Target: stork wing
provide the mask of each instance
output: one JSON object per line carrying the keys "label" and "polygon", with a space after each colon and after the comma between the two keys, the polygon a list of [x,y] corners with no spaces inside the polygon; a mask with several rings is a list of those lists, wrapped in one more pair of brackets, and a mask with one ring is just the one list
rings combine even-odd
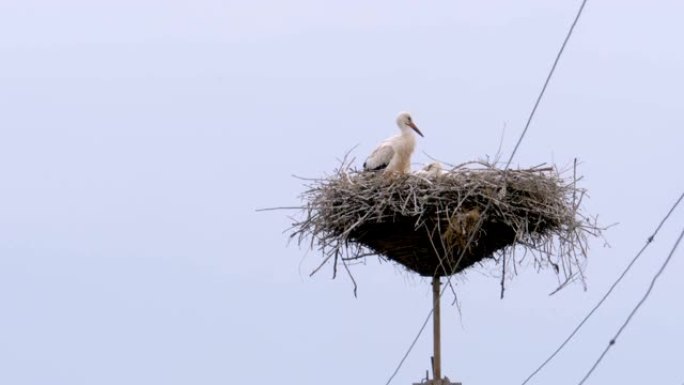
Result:
{"label": "stork wing", "polygon": [[395,152],[391,145],[383,144],[374,150],[364,163],[363,166],[365,171],[375,171],[384,169],[388,166]]}

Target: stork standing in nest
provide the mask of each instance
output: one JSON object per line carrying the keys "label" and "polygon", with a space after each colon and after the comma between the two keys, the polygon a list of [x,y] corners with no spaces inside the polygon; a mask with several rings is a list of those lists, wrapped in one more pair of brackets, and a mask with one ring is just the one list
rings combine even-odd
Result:
{"label": "stork standing in nest", "polygon": [[415,148],[416,140],[414,131],[422,137],[423,135],[413,122],[410,113],[403,112],[398,115],[396,122],[402,133],[391,137],[382,142],[371,154],[363,164],[364,171],[377,171],[384,170],[385,173],[406,173],[410,172],[411,156]]}

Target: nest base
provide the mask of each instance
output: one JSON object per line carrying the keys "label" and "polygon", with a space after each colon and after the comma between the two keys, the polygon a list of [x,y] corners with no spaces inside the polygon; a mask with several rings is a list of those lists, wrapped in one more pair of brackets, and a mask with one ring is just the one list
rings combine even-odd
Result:
{"label": "nest base", "polygon": [[[428,228],[438,228],[433,224],[429,224],[416,230],[415,225],[418,218],[414,217],[398,217],[391,223],[377,223],[360,226],[349,235],[350,240],[360,243],[374,252],[402,265],[408,269],[424,277],[442,277],[456,274],[485,259],[492,258],[496,252],[514,243],[516,236],[516,232],[512,227],[499,223],[482,222],[481,231],[474,232],[477,222],[463,231],[453,231],[453,225],[443,232],[433,231],[431,235]],[[471,236],[473,241],[468,242]]]}

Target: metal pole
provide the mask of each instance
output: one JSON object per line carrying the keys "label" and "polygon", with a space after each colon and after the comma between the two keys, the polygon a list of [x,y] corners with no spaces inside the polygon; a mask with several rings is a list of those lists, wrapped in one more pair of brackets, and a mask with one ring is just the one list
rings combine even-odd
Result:
{"label": "metal pole", "polygon": [[433,329],[434,333],[433,337],[434,343],[434,361],[433,370],[434,380],[433,384],[437,385],[441,383],[442,376],[441,375],[441,344],[440,321],[440,277],[433,277],[432,283],[433,295]]}

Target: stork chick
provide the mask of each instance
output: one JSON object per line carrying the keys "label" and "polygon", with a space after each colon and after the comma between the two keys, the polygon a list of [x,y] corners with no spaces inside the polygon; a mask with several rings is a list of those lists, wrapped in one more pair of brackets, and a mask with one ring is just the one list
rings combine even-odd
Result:
{"label": "stork chick", "polygon": [[411,156],[415,148],[416,140],[414,131],[422,137],[423,135],[413,122],[410,114],[406,112],[402,112],[397,117],[396,122],[401,132],[400,134],[391,137],[382,142],[371,154],[363,164],[364,171],[377,171],[384,170],[385,173],[406,173],[410,172]]}
{"label": "stork chick", "polygon": [[439,162],[432,162],[417,172],[415,173],[418,175],[429,177],[433,178],[441,175],[445,173],[445,172],[441,163]]}

